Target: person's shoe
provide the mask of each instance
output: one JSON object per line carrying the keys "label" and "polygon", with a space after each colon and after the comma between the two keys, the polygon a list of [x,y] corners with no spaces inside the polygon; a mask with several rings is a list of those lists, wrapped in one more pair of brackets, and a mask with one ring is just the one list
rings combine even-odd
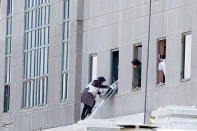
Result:
{"label": "person's shoe", "polygon": [[84,120],[86,118],[80,118],[80,120]]}

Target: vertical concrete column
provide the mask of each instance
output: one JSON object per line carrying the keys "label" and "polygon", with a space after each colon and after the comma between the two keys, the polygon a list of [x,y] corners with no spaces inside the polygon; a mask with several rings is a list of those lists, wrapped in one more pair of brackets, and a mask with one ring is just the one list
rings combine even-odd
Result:
{"label": "vertical concrete column", "polygon": [[76,39],[76,59],[75,70],[76,68],[75,75],[75,84],[76,82],[75,89],[75,104],[74,106],[75,116],[74,120],[75,122],[79,120],[80,116],[80,97],[81,91],[82,69],[82,56],[83,40],[83,28],[84,12],[84,0],[78,0],[77,3],[77,22]]}
{"label": "vertical concrete column", "polygon": [[20,2],[18,2],[14,0],[13,7],[13,30],[12,43],[11,52],[12,50],[11,57],[11,79],[10,98],[10,112],[17,113],[21,111],[22,97],[23,79],[23,75],[24,69],[23,71],[24,63],[24,28],[25,22],[24,18],[25,14],[24,8],[25,10],[25,0],[23,0]]}
{"label": "vertical concrete column", "polygon": [[63,25],[63,0],[53,0],[52,2],[51,0],[50,13],[50,28],[49,33],[50,31],[49,38],[50,43],[49,48],[49,61],[48,66],[49,70],[48,75],[49,73],[48,90],[48,106],[51,107],[57,106],[60,102],[61,98],[61,79],[62,61],[62,50],[63,46],[62,43],[63,37],[62,39]]}

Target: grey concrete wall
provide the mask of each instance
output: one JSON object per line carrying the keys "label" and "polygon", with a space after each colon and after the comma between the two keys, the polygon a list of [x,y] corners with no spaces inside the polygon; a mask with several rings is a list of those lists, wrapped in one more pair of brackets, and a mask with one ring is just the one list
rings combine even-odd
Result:
{"label": "grey concrete wall", "polygon": [[[49,75],[48,98],[48,102],[47,106],[41,107],[36,107],[25,110],[21,109],[23,74],[23,66],[24,24],[24,1],[14,0],[13,23],[14,21],[13,30],[12,57],[11,73],[12,72],[10,111],[9,113],[2,113],[4,108],[0,108],[0,126],[4,123],[14,123],[4,128],[0,128],[0,130],[21,131],[29,131],[44,128],[54,127],[71,124],[79,120],[80,112],[80,95],[81,89],[85,87],[88,83],[89,65],[89,55],[95,53],[98,55],[98,75],[104,75],[107,80],[106,84],[109,84],[110,77],[111,57],[111,49],[119,48],[120,59],[119,74],[119,93],[111,99],[98,116],[100,118],[105,118],[125,115],[143,112],[144,104],[144,91],[145,81],[146,61],[148,30],[148,0],[71,0],[71,21],[69,62],[69,78],[68,99],[64,102],[60,102],[61,82],[62,37],[63,11],[63,0],[51,0],[51,8],[49,60]],[[152,13],[150,51],[150,63],[148,85],[148,111],[151,111],[158,107],[166,105],[175,104],[189,105],[196,104],[196,100],[197,70],[196,52],[197,32],[197,0],[153,0]],[[181,46],[181,33],[188,31],[192,31],[193,38],[192,41],[192,74],[190,81],[180,82]],[[167,63],[166,85],[158,87],[156,85],[156,60],[157,38],[167,38]],[[131,63],[133,51],[133,44],[142,43],[143,48],[142,69],[142,90],[135,92],[131,92],[132,84],[132,70]],[[3,107],[4,85],[5,44],[6,28],[6,0],[1,0],[0,40],[0,56],[0,73],[2,77],[0,80],[0,107]]]}
{"label": "grey concrete wall", "polygon": [[[0,53],[0,72],[1,76],[0,83],[0,130],[19,131],[30,131],[47,128],[61,126],[71,124],[79,120],[80,110],[80,104],[79,100],[81,88],[81,71],[80,67],[82,58],[81,59],[82,46],[83,22],[77,20],[82,20],[83,16],[83,2],[81,3],[82,0],[70,0],[71,11],[70,18],[71,23],[70,36],[69,67],[69,77],[68,98],[65,102],[61,102],[61,80],[62,58],[63,14],[63,0],[51,0],[50,13],[50,35],[49,58],[48,91],[48,100],[46,106],[29,108],[30,109],[21,109],[22,96],[23,78],[24,37],[24,17],[25,13],[24,11],[25,7],[24,6],[25,0],[14,0],[13,19],[13,26],[12,59],[11,71],[12,75],[11,86],[11,92],[10,109],[9,113],[3,113],[4,89],[4,81],[5,49],[6,27],[6,8],[7,0],[1,0],[1,13],[0,28],[0,46],[1,44]],[[7,128],[1,126],[4,124],[11,124],[5,127]],[[80,11],[76,11],[79,9]]]}
{"label": "grey concrete wall", "polygon": [[[131,114],[143,112],[144,108],[145,75],[146,69],[147,46],[148,30],[148,19],[149,1],[147,0],[86,0],[84,4],[85,5],[84,16],[85,18],[84,23],[83,46],[83,59],[82,89],[88,84],[89,64],[89,55],[95,53],[98,55],[98,75],[104,75],[107,79],[106,84],[109,84],[110,76],[110,69],[111,63],[110,54],[110,50],[117,48],[119,49],[120,58],[119,73],[119,91],[117,95],[113,97],[100,113],[98,114],[98,118],[105,118]],[[151,111],[161,106],[174,104],[187,105],[196,104],[196,99],[197,72],[196,67],[197,63],[196,58],[197,26],[196,22],[197,18],[196,12],[197,8],[197,0],[152,0],[152,14],[151,27],[150,50],[150,56],[148,77],[148,111]],[[192,68],[191,81],[180,82],[181,60],[181,33],[192,31]],[[131,61],[133,58],[133,44],[137,43],[142,43],[142,88],[140,91],[132,92],[132,70]],[[156,86],[156,73],[157,51],[157,39],[161,38],[166,37],[166,62],[167,66],[166,83],[164,86]]]}

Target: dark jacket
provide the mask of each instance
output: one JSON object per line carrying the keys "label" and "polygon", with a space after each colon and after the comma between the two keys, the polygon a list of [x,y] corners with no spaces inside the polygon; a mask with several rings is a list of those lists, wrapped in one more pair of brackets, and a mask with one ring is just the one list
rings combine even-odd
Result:
{"label": "dark jacket", "polygon": [[135,70],[137,81],[137,86],[140,87],[141,87],[141,64],[137,66]]}
{"label": "dark jacket", "polygon": [[96,80],[95,79],[92,83],[92,86],[100,88],[107,88],[109,86],[103,85],[102,85],[100,81]]}
{"label": "dark jacket", "polygon": [[[94,107],[95,101],[95,100],[94,96],[90,93],[88,92],[89,88],[86,88],[82,91],[81,96],[81,102],[91,107]],[[106,88],[107,86],[101,84],[98,80],[95,80],[92,82],[92,86],[100,88]],[[100,94],[100,93],[101,92],[97,93]]]}
{"label": "dark jacket", "polygon": [[94,107],[95,101],[95,100],[94,96],[90,93],[88,92],[89,88],[85,88],[82,93],[81,96],[81,102],[91,107]]}

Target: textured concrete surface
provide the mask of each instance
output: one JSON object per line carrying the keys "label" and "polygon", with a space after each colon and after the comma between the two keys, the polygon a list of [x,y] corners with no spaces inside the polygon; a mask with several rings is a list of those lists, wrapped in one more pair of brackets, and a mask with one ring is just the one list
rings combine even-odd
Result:
{"label": "textured concrete surface", "polygon": [[155,111],[153,111],[151,116],[155,118],[154,123],[154,125],[163,128],[172,129],[193,130],[197,130],[197,126],[196,128],[197,122],[197,107],[195,106],[166,106],[168,107],[159,108]]}
{"label": "textured concrete surface", "polygon": [[[48,75],[48,101],[46,106],[40,107],[35,107],[27,109],[21,109],[22,95],[23,80],[24,44],[24,30],[25,0],[13,0],[13,28],[12,51],[11,74],[12,74],[11,83],[10,109],[9,113],[3,113],[4,89],[4,74],[5,56],[6,22],[7,0],[1,0],[1,5],[0,9],[1,14],[0,27],[0,46],[1,44],[0,53],[0,72],[1,76],[0,83],[0,130],[2,131],[6,130],[11,131],[30,131],[66,125],[72,124],[79,120],[80,110],[80,103],[79,98],[81,90],[80,84],[81,78],[81,68],[78,66],[81,65],[82,49],[82,40],[83,22],[77,20],[83,18],[83,0],[71,0],[70,5],[71,8],[70,19],[71,24],[70,35],[69,67],[69,80],[68,95],[69,99],[64,102],[61,102],[61,81],[62,59],[62,53],[63,11],[63,0],[51,0],[50,5],[50,31],[49,62],[48,67],[49,71]],[[2,126],[6,124],[6,127],[2,127]]]}
{"label": "textured concrete surface", "polygon": [[[102,75],[106,77],[107,81],[106,84],[110,84],[111,64],[111,50],[115,49],[119,49],[119,92],[111,99],[97,116],[97,118],[106,118],[122,116],[132,114],[144,112],[144,100],[145,82],[147,50],[148,26],[148,14],[149,4],[147,0],[116,0],[116,2],[113,0],[86,0],[84,5],[85,5],[84,17],[86,18],[84,22],[83,52],[82,83],[82,89],[86,86],[88,82],[89,62],[89,55],[97,53],[98,65],[98,76]],[[148,78],[148,112],[154,111],[157,107],[161,107],[167,105],[191,105],[196,104],[197,78],[197,69],[196,71],[197,62],[195,59],[197,55],[196,51],[197,47],[196,43],[197,41],[197,15],[193,12],[197,11],[197,0],[152,0],[151,34],[150,43],[150,54]],[[192,31],[192,64],[191,81],[180,81],[181,67],[181,33]],[[138,91],[132,92],[132,68],[131,61],[133,58],[133,45],[133,44],[142,43],[142,89]],[[156,84],[157,76],[156,78],[157,62],[157,40],[161,38],[166,38],[166,84],[162,86],[157,86]]]}
{"label": "textured concrete surface", "polygon": [[[13,23],[12,61],[11,68],[12,75],[10,113],[3,113],[3,108],[0,108],[0,125],[9,124],[6,129],[0,126],[0,130],[19,131],[30,131],[42,128],[49,128],[72,124],[78,120],[80,116],[80,91],[88,84],[89,64],[89,55],[97,52],[98,60],[98,75],[104,75],[107,80],[106,84],[110,84],[111,64],[111,50],[115,49],[119,49],[119,93],[111,99],[105,106],[102,111],[97,114],[97,118],[109,118],[129,115],[143,112],[144,108],[144,97],[147,48],[148,28],[148,10],[149,4],[147,0],[71,0],[71,18],[69,64],[69,84],[68,93],[69,99],[64,102],[60,102],[61,82],[62,38],[63,8],[63,0],[51,0],[51,8],[49,60],[49,74],[48,103],[46,107],[37,107],[25,110],[21,110],[22,89],[23,80],[24,34],[24,6],[25,0],[14,0]],[[196,59],[197,51],[197,12],[197,0],[152,0],[152,13],[151,28],[149,73],[148,84],[148,113],[159,107],[167,105],[191,105],[196,104],[197,97],[196,93],[197,77],[197,63]],[[192,31],[192,72],[190,81],[180,81],[181,59],[181,33]],[[6,10],[7,4],[6,0],[1,0],[0,41],[1,48],[0,49],[0,73],[3,79],[0,79],[0,107],[3,107],[4,80],[3,78],[4,74],[5,56],[6,16]],[[132,92],[132,68],[130,63],[133,58],[133,44],[142,43],[142,89],[138,91]],[[156,86],[157,39],[166,38],[166,62],[167,66],[166,71],[166,84],[162,86]]]}
{"label": "textured concrete surface", "polygon": [[67,131],[69,128],[69,131],[152,131],[156,129],[155,127],[151,126],[146,126],[142,124],[141,125],[139,124],[136,125],[136,124],[129,123],[128,121],[126,122],[122,122],[118,120],[116,121],[112,121],[105,119],[85,119],[87,120],[80,121],[76,124],[69,126],[62,127],[49,129],[42,131],[61,131],[65,130]]}

